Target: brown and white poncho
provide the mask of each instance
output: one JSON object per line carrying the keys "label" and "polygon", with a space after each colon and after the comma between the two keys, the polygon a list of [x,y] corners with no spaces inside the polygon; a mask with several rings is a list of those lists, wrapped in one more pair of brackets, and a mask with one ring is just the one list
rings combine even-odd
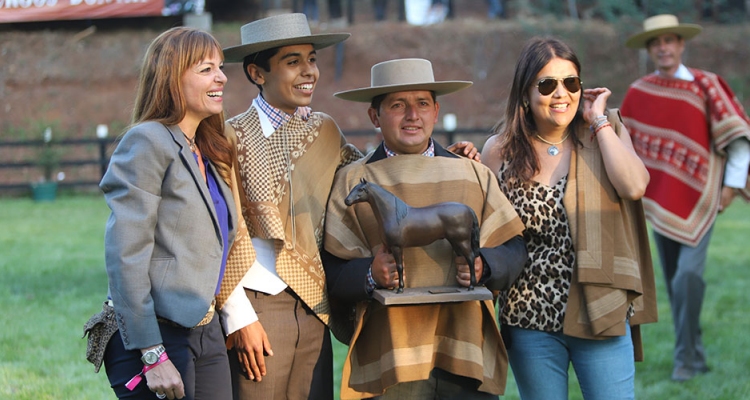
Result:
{"label": "brown and white poncho", "polygon": [[[507,355],[497,328],[493,301],[454,303],[385,307],[374,301],[357,304],[356,323],[343,371],[341,395],[343,399],[369,397],[382,394],[385,389],[397,383],[427,379],[434,368],[478,380],[480,391],[503,394],[507,375]],[[420,207],[447,201],[459,202],[471,206],[480,221],[480,247],[499,246],[522,232],[523,226],[512,206],[501,192],[494,174],[484,165],[464,158],[428,157],[421,155],[403,155],[370,162],[370,155],[341,169],[337,174],[329,201],[324,244],[327,251],[339,258],[348,260],[373,256],[374,249],[381,243],[375,218],[368,204],[345,205],[344,200],[351,189],[363,178],[376,183],[397,196],[411,206]],[[448,241],[440,240],[428,246],[404,249],[405,287],[444,286],[457,286],[453,252]]]}

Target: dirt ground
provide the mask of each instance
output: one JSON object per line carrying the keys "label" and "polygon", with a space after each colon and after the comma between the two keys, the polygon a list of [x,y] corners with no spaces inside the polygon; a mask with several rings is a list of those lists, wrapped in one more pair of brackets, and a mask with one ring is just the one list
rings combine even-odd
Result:
{"label": "dirt ground", "polygon": [[[651,68],[645,62],[645,54],[623,48],[628,35],[638,29],[638,23],[610,25],[599,22],[518,19],[508,20],[487,20],[482,1],[477,7],[461,10],[457,19],[430,26],[411,26],[394,19],[378,23],[359,15],[354,25],[334,29],[326,22],[314,27],[315,32],[343,31],[353,33],[341,49],[330,48],[319,51],[320,77],[312,104],[314,109],[332,115],[344,131],[371,129],[364,104],[346,102],[331,96],[335,92],[369,85],[369,69],[375,63],[393,58],[418,57],[432,60],[437,80],[471,80],[475,84],[467,90],[439,98],[442,113],[456,113],[459,129],[476,129],[484,133],[501,117],[516,58],[525,40],[538,34],[558,36],[573,46],[583,64],[582,78],[586,86],[607,86],[613,90],[610,106],[618,106],[630,82]],[[118,134],[129,122],[139,64],[148,44],[164,27],[134,28],[97,26],[86,29],[0,31],[0,141],[40,137],[33,130],[44,124],[56,124],[68,138],[94,137],[96,124],[108,124],[112,135]],[[750,25],[705,26],[705,32],[690,42],[685,64],[718,72],[744,97],[745,108],[750,108],[750,75],[744,61],[750,59],[746,38],[750,36]],[[239,64],[228,64],[225,69],[229,78],[224,101],[228,117],[244,111],[258,92],[246,79]],[[239,23],[215,23],[214,34],[225,47],[239,44]],[[335,60],[338,56],[343,60],[338,71]],[[483,137],[471,139],[481,144]]]}

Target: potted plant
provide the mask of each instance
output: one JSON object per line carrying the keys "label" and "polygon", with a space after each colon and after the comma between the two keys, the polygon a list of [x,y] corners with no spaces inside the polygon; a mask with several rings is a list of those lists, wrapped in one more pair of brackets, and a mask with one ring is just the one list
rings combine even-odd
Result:
{"label": "potted plant", "polygon": [[53,175],[58,167],[60,160],[60,153],[59,149],[55,147],[52,136],[52,129],[48,127],[44,130],[42,146],[37,151],[36,165],[42,170],[42,175],[39,180],[31,184],[32,196],[35,201],[55,201],[57,190],[57,181]]}

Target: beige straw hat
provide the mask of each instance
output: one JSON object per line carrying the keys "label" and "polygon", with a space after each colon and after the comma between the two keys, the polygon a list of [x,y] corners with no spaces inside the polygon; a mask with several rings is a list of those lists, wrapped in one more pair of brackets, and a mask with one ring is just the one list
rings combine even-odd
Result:
{"label": "beige straw hat", "polygon": [[356,89],[335,93],[334,96],[345,100],[361,102],[369,102],[375,97],[382,94],[405,91],[415,91],[419,90],[432,91],[437,95],[442,95],[458,91],[473,85],[471,81],[435,81],[431,62],[424,59],[409,58],[411,59],[399,59],[382,62],[374,65],[371,69],[371,87]]}
{"label": "beige straw hat", "polygon": [[241,45],[230,47],[223,49],[225,62],[242,62],[246,56],[268,49],[292,45],[305,44],[312,44],[316,50],[336,44],[348,38],[350,33],[312,34],[306,16],[301,13],[289,13],[269,17],[251,22],[241,27]]}
{"label": "beige straw hat", "polygon": [[680,24],[676,16],[669,14],[661,14],[645,19],[643,23],[643,31],[628,38],[625,45],[630,48],[644,48],[649,40],[665,33],[673,33],[678,35],[687,40],[692,38],[702,31],[702,26],[694,24]]}

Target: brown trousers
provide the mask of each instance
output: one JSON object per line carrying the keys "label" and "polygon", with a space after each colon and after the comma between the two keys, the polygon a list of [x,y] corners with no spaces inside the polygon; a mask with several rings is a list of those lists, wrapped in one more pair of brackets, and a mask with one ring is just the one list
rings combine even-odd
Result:
{"label": "brown trousers", "polygon": [[274,355],[265,359],[267,372],[260,382],[249,380],[246,373],[242,372],[235,350],[228,351],[232,376],[233,396],[235,400],[302,400],[307,399],[324,400],[333,399],[333,359],[330,335],[327,327],[299,298],[290,288],[274,296],[246,289],[246,293],[252,304],[267,335]]}

